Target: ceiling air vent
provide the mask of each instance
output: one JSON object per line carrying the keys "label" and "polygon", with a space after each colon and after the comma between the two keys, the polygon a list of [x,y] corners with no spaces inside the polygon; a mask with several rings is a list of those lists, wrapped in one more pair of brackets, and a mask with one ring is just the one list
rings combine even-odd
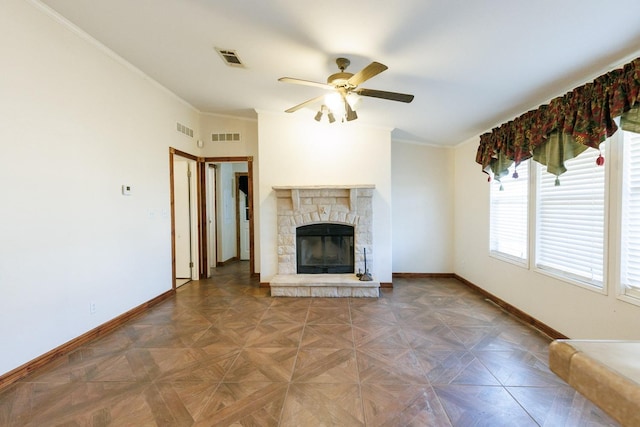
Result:
{"label": "ceiling air vent", "polygon": [[213,133],[212,136],[212,141],[215,142],[240,142],[241,138],[240,133],[236,132],[235,133],[229,132],[225,132],[227,133]]}
{"label": "ceiling air vent", "polygon": [[237,54],[234,50],[231,50],[216,48],[216,51],[219,53],[226,65],[237,67],[244,67]]}

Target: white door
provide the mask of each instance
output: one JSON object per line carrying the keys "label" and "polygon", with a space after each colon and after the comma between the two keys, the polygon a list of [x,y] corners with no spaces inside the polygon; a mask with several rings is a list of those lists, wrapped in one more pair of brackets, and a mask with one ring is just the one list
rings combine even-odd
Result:
{"label": "white door", "polygon": [[239,204],[239,211],[240,219],[239,217],[240,240],[240,260],[250,260],[249,241],[249,208],[247,205],[247,196],[244,192],[240,191],[239,193],[240,197]]}
{"label": "white door", "polygon": [[190,183],[189,162],[178,157],[174,157],[174,199],[175,221],[175,239],[176,273],[176,279],[191,279],[192,265],[191,242],[191,228],[190,219],[191,215],[190,208],[191,204],[190,197]]}

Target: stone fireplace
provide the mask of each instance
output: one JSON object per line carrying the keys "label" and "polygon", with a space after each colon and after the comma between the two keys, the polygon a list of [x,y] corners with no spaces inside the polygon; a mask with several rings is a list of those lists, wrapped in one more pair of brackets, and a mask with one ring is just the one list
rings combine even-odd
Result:
{"label": "stone fireplace", "polygon": [[[274,187],[277,199],[278,255],[278,273],[270,283],[272,296],[363,297],[378,297],[380,283],[376,281],[360,281],[355,273],[365,273],[365,248],[367,253],[366,268],[373,275],[372,197],[375,185],[361,185],[359,186],[334,186]],[[334,226],[337,236],[316,238],[324,228]],[[312,267],[299,273],[299,263],[305,258]],[[310,233],[314,238],[303,243],[299,236]],[[345,239],[340,236],[346,233],[348,237]],[[300,243],[309,247],[297,247]],[[331,266],[340,266],[336,271]]]}

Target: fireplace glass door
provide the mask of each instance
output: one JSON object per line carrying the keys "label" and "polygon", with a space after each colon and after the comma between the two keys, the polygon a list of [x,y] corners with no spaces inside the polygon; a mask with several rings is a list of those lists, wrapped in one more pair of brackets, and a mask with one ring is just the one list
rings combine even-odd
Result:
{"label": "fireplace glass door", "polygon": [[354,230],[353,226],[338,224],[323,223],[303,226],[296,228],[297,274],[347,273],[354,273]]}

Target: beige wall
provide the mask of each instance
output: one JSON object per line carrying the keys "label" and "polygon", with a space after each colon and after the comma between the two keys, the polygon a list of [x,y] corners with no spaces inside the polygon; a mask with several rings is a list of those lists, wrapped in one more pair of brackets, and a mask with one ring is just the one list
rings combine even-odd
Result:
{"label": "beige wall", "polygon": [[[169,146],[193,152],[193,140],[176,131],[176,121],[194,129],[198,128],[198,112],[77,30],[63,25],[32,2],[20,0],[3,0],[0,16],[0,57],[2,72],[0,80],[0,145],[2,153],[0,172],[0,285],[0,332],[3,350],[0,355],[0,373],[6,372],[171,289],[170,205],[169,194]],[[122,184],[132,186],[132,196],[121,196]],[[95,303],[95,314],[90,313],[90,303]]]}
{"label": "beige wall", "polygon": [[450,148],[435,147],[412,143],[392,141],[392,187],[393,273],[453,273],[453,237],[454,165],[454,150]]}

